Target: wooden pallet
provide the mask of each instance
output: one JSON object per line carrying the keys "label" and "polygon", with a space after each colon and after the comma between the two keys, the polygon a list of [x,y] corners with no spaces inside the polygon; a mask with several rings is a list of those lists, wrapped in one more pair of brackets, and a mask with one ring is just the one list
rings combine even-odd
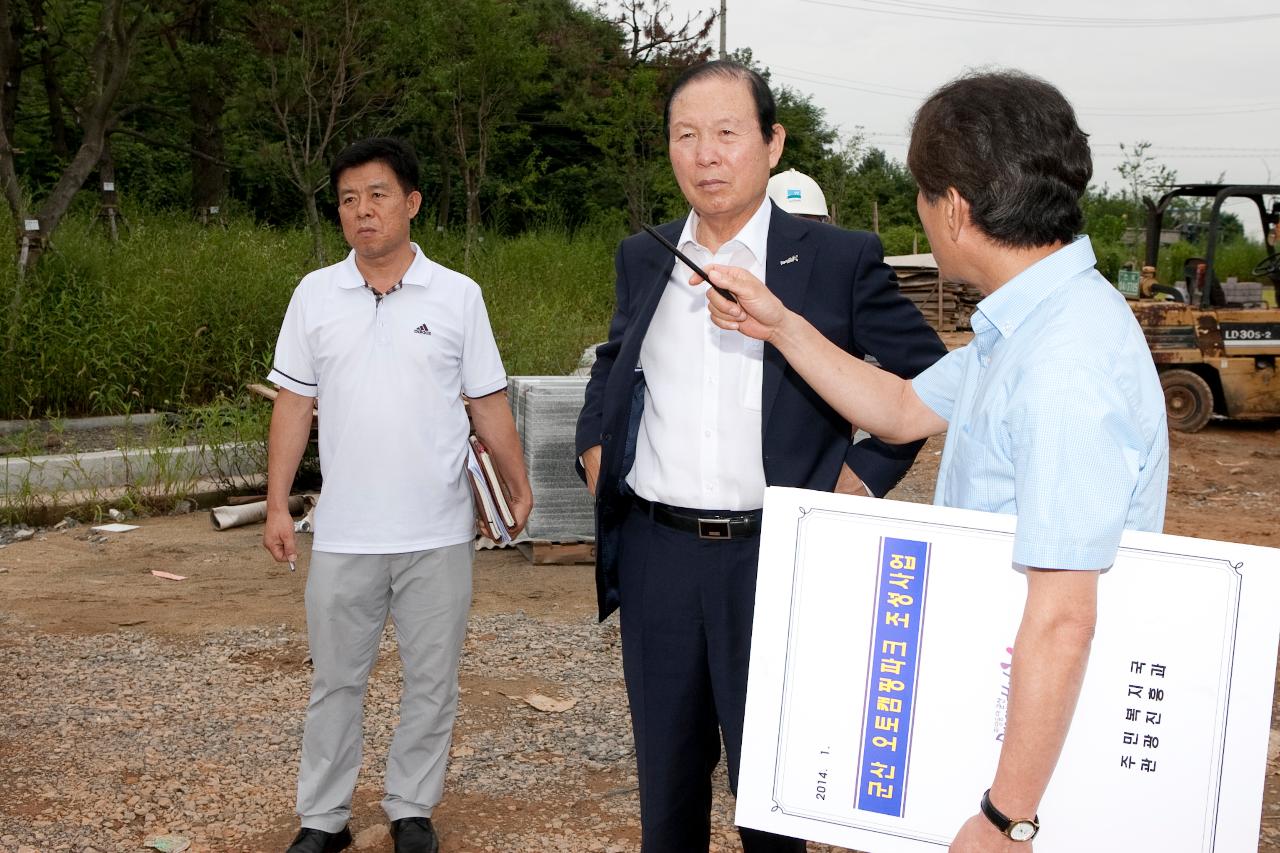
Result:
{"label": "wooden pallet", "polygon": [[595,565],[595,542],[579,540],[567,542],[555,542],[544,540],[529,540],[516,543],[518,549],[534,565]]}

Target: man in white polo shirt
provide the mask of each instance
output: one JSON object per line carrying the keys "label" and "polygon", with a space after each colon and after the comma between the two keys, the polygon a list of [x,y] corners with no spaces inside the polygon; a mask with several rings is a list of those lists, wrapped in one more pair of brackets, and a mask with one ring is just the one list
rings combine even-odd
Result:
{"label": "man in white polo shirt", "polygon": [[407,143],[379,137],[352,144],[338,156],[331,170],[343,232],[353,251],[342,262],[306,275],[295,291],[284,319],[269,379],[280,387],[270,427],[267,524],[263,543],[278,562],[294,562],[298,555],[286,500],[310,432],[313,404],[319,408],[323,493],[315,512],[315,531],[305,597],[314,676],[303,739],[297,803],[302,828],[287,853],[330,853],[350,846],[351,799],[361,761],[363,698],[388,613],[393,618],[405,677],[399,718],[387,761],[385,808],[397,853],[436,853],[439,844],[429,816],[441,797],[458,696],[457,671],[471,597],[474,510],[465,476],[468,424],[462,398],[468,396],[475,430],[509,487],[518,530],[533,508],[531,492],[505,391],[506,377],[477,284],[427,258],[410,239],[410,223],[421,205],[416,157]]}

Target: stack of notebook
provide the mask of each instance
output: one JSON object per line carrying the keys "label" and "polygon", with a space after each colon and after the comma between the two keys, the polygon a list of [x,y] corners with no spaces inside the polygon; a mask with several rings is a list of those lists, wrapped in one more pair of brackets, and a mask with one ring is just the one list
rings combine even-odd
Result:
{"label": "stack of notebook", "polygon": [[509,505],[506,492],[489,453],[473,434],[469,439],[467,473],[472,490],[478,524],[482,533],[497,544],[505,544],[512,541],[511,530],[515,525],[515,519]]}

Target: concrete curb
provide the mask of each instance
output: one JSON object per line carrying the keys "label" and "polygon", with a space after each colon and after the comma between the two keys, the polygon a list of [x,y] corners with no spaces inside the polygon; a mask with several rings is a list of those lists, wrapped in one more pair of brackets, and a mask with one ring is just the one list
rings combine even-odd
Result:
{"label": "concrete curb", "polygon": [[0,495],[67,492],[82,492],[132,486],[145,491],[159,487],[173,488],[196,481],[256,477],[262,474],[266,445],[251,443],[230,443],[221,445],[143,448],[41,456],[4,458],[0,474]]}
{"label": "concrete curb", "polygon": [[61,421],[39,420],[0,420],[0,435],[16,434],[32,428],[49,429],[56,423],[60,429],[70,432],[102,428],[123,427],[128,425],[145,426],[165,419],[168,415],[164,413],[145,413],[133,415],[103,416],[67,419]]}

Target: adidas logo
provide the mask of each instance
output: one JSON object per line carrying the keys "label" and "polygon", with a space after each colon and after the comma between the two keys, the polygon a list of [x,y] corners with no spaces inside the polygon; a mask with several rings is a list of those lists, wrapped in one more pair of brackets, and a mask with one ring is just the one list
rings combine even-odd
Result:
{"label": "adidas logo", "polygon": [[417,334],[430,335],[431,333],[427,325],[424,323],[417,327],[413,332]]}

